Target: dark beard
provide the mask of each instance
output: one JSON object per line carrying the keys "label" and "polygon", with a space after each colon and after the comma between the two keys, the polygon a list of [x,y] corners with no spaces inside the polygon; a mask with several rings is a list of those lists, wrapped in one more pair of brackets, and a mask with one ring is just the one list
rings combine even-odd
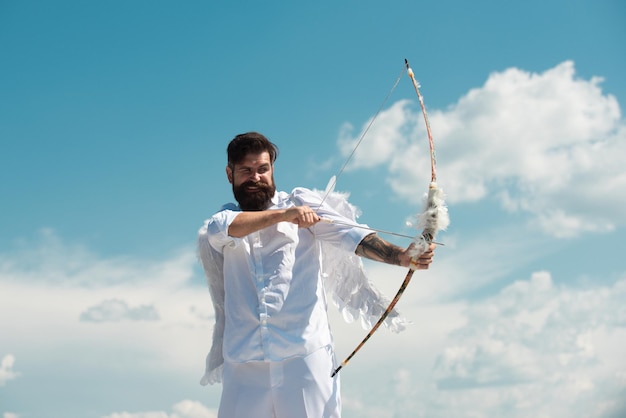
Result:
{"label": "dark beard", "polygon": [[[266,183],[249,181],[237,186],[233,186],[233,193],[241,209],[245,211],[259,211],[267,209],[271,206],[271,200],[275,193],[276,189],[274,185],[270,185]],[[260,189],[255,192],[249,192],[245,189],[250,186],[254,186]]]}

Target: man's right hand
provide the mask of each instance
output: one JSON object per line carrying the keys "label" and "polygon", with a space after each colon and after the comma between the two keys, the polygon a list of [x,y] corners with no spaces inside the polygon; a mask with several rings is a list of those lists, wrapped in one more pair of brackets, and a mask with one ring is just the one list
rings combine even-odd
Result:
{"label": "man's right hand", "polygon": [[298,206],[287,209],[285,213],[285,220],[292,223],[297,224],[301,228],[307,228],[315,224],[321,220],[321,218],[310,207],[306,206]]}

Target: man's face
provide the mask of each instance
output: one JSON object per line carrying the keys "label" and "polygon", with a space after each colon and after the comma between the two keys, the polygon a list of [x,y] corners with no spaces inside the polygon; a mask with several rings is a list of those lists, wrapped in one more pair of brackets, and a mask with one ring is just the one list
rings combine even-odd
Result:
{"label": "man's face", "polygon": [[270,205],[276,189],[274,184],[272,163],[268,152],[263,152],[259,154],[247,154],[244,159],[232,167],[228,166],[226,170],[229,182],[232,184],[234,195],[242,210],[266,210]]}

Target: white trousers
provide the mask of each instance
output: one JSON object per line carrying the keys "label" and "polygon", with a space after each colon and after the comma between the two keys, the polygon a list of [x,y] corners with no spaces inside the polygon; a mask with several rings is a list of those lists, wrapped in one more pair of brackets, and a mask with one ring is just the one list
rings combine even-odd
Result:
{"label": "white trousers", "polygon": [[223,372],[223,390],[218,414],[218,418],[340,418],[341,412],[339,375],[330,378],[334,365],[334,355],[330,347],[324,347],[303,358],[294,358],[279,362],[263,362],[231,363],[225,362]]}

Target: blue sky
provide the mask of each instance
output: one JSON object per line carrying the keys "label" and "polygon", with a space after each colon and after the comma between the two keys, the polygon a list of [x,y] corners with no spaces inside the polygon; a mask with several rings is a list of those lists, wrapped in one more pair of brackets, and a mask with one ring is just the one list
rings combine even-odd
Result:
{"label": "blue sky", "polygon": [[[626,5],[619,1],[417,1],[273,2],[59,1],[0,1],[0,413],[2,417],[206,418],[215,416],[221,387],[201,387],[198,383],[210,341],[213,307],[194,253],[195,235],[203,220],[232,197],[224,172],[226,144],[236,133],[260,130],[280,146],[275,182],[283,191],[298,186],[321,188],[339,171],[353,145],[392,87],[408,58],[422,87],[437,149],[439,184],[446,192],[452,222],[432,270],[416,275],[399,308],[415,324],[398,336],[382,329],[342,372],[345,417],[622,416],[626,410],[626,363],[619,348],[626,344],[626,265],[623,261],[626,131],[622,110],[626,97],[626,55],[624,51]],[[404,74],[337,184],[363,212],[361,220],[376,228],[414,234],[405,222],[418,212],[429,174],[425,131],[411,82]],[[338,357],[348,354],[365,333],[357,324],[347,325],[332,311]],[[367,263],[371,279],[391,297],[405,273],[400,269]],[[402,246],[409,243],[397,237],[387,237]]]}

